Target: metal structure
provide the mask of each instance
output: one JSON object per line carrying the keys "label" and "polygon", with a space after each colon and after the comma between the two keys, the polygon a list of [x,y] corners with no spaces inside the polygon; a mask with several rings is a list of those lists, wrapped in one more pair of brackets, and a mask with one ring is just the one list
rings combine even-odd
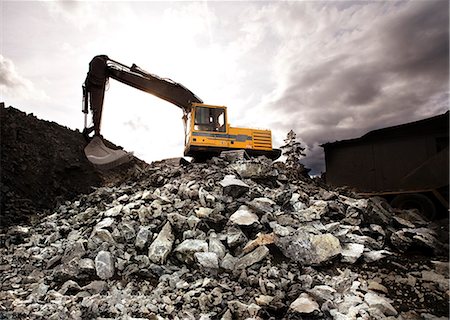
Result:
{"label": "metal structure", "polygon": [[414,122],[372,131],[359,138],[323,144],[326,166],[326,182],[333,186],[348,186],[363,194],[385,196],[393,206],[404,208],[417,208],[429,218],[434,217],[436,210],[436,205],[442,205],[448,209],[449,163],[449,111],[444,114]]}

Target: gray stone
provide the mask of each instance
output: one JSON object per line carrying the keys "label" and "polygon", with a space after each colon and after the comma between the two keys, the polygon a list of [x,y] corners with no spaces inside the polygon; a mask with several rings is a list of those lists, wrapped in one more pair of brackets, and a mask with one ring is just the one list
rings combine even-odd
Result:
{"label": "gray stone", "polygon": [[385,250],[378,250],[376,251],[368,251],[363,253],[364,260],[367,262],[374,262],[384,258],[389,255],[392,255],[392,252]]}
{"label": "gray stone", "polygon": [[360,244],[352,243],[345,243],[347,244],[343,244],[341,253],[342,255],[341,261],[349,263],[354,263],[363,255],[364,249],[364,245]]}
{"label": "gray stone", "polygon": [[78,266],[81,272],[82,271],[84,273],[94,273],[95,271],[95,264],[93,260],[89,258],[83,258],[85,259],[80,259],[78,262]]}
{"label": "gray stone", "polygon": [[214,211],[215,210],[211,208],[201,207],[196,209],[195,208],[195,213],[198,218],[210,218],[212,215]]}
{"label": "gray stone", "polygon": [[107,228],[111,226],[112,226],[115,221],[114,218],[106,218],[104,219],[95,225],[94,230],[96,229],[100,229]]}
{"label": "gray stone", "polygon": [[81,288],[84,290],[88,291],[93,294],[96,294],[101,293],[107,290],[108,286],[106,282],[105,281],[101,281],[98,280],[94,281],[93,281]]}
{"label": "gray stone", "polygon": [[225,269],[230,271],[235,269],[235,266],[238,260],[238,258],[232,256],[231,254],[227,253],[221,262],[221,268]]}
{"label": "gray stone", "polygon": [[335,289],[329,286],[325,285],[316,285],[316,286],[309,290],[308,289],[308,293],[318,301],[323,303],[327,300],[333,301],[334,299],[334,295],[337,291]]}
{"label": "gray stone", "polygon": [[170,213],[167,215],[167,219],[173,227],[177,230],[184,230],[185,227],[187,223],[187,217],[175,212],[174,213]]}
{"label": "gray stone", "polygon": [[63,284],[61,288],[58,292],[61,294],[65,295],[69,290],[73,292],[73,291],[77,292],[82,289],[81,288],[76,282],[72,280],[68,280]]}
{"label": "gray stone", "polygon": [[275,244],[278,246],[285,256],[304,265],[319,265],[327,261],[340,254],[342,251],[339,240],[331,234],[326,234],[312,235],[302,231],[298,230],[294,235],[290,236],[277,238]]}
{"label": "gray stone", "polygon": [[367,304],[371,307],[377,308],[378,309],[385,315],[389,316],[393,316],[397,315],[397,311],[394,309],[389,300],[376,294],[372,292],[369,292],[364,295],[364,299]]}
{"label": "gray stone", "polygon": [[78,259],[82,257],[86,254],[86,251],[84,247],[84,243],[81,241],[77,241],[69,246],[65,252],[61,260],[63,263],[67,263],[70,261],[74,259]]}
{"label": "gray stone", "polygon": [[118,216],[121,212],[124,206],[121,204],[111,208],[104,212],[104,216],[109,217],[113,217]]}
{"label": "gray stone", "polygon": [[320,200],[314,200],[316,201],[312,202],[310,206],[304,209],[300,210],[297,211],[297,217],[300,221],[305,222],[316,220],[320,219],[322,215],[326,214],[328,211],[328,204],[326,201]]}
{"label": "gray stone", "polygon": [[167,257],[172,249],[173,243],[175,238],[172,232],[171,223],[167,222],[151,245],[150,244],[148,255],[150,260],[155,263],[162,264],[166,261]]}
{"label": "gray stone", "polygon": [[120,226],[120,232],[123,236],[126,242],[131,242],[135,239],[136,235],[136,233],[132,224],[128,223],[122,223]]}
{"label": "gray stone", "polygon": [[205,240],[189,239],[185,240],[181,243],[175,248],[174,252],[177,258],[182,261],[189,264],[194,262],[194,254],[197,252],[207,252],[208,250],[208,245],[206,241]]}
{"label": "gray stone", "polygon": [[138,231],[135,241],[135,246],[141,250],[145,248],[148,242],[149,237],[151,233],[150,234],[149,227],[147,226],[141,226]]}
{"label": "gray stone", "polygon": [[260,214],[264,214],[269,212],[273,212],[273,208],[276,204],[274,201],[268,198],[260,197],[261,198],[256,198],[251,201],[247,203],[247,206],[256,212]]}
{"label": "gray stone", "polygon": [[217,254],[213,252],[197,252],[193,254],[195,258],[199,264],[200,265],[205,268],[216,269],[220,268],[219,267],[219,262]]}
{"label": "gray stone", "polygon": [[387,294],[388,292],[387,288],[381,284],[375,281],[371,280],[369,280],[368,283],[368,289],[374,291],[381,292]]}
{"label": "gray stone", "polygon": [[220,260],[221,259],[225,256],[226,252],[226,249],[222,242],[218,239],[217,235],[213,234],[210,234],[209,238],[209,242],[208,251],[216,253],[216,254]]}
{"label": "gray stone", "polygon": [[297,299],[290,304],[289,308],[294,311],[298,313],[305,314],[309,314],[314,312],[315,311],[319,311],[319,306],[317,302],[311,297],[307,294],[306,293],[302,293]]}
{"label": "gray stone", "polygon": [[251,161],[244,161],[237,163],[232,164],[231,167],[238,173],[241,178],[262,179],[276,179],[278,175],[278,171],[271,166],[269,161],[265,163],[257,160]]}
{"label": "gray stone", "polygon": [[92,233],[90,238],[88,240],[88,248],[91,250],[95,250],[100,245],[105,242],[109,244],[115,244],[116,242],[113,237],[111,233],[107,230],[103,229],[97,229],[95,228]]}
{"label": "gray stone", "polygon": [[265,295],[259,295],[259,296],[255,298],[255,301],[258,305],[263,306],[269,306],[274,299],[274,297],[273,296]]}
{"label": "gray stone", "polygon": [[229,247],[233,248],[243,244],[247,242],[248,240],[244,233],[237,227],[232,227],[230,228],[229,228],[226,237],[227,235],[227,243]]}
{"label": "gray stone", "polygon": [[223,190],[224,194],[231,196],[234,198],[238,198],[244,194],[249,190],[249,186],[245,183],[240,180],[235,178],[235,176],[231,175],[226,175],[223,180],[218,183],[223,187]]}
{"label": "gray stone", "polygon": [[247,225],[245,226],[251,225],[254,223],[259,223],[259,219],[257,215],[245,205],[241,205],[238,210],[230,216],[230,221],[235,224],[240,225]]}
{"label": "gray stone", "polygon": [[256,249],[242,257],[238,260],[235,266],[236,271],[237,270],[244,269],[264,259],[269,253],[269,249],[265,246],[260,246],[256,248]]}
{"label": "gray stone", "polygon": [[96,272],[98,277],[104,280],[113,277],[115,271],[114,268],[114,260],[110,252],[106,251],[100,251],[97,255],[95,259],[95,264]]}

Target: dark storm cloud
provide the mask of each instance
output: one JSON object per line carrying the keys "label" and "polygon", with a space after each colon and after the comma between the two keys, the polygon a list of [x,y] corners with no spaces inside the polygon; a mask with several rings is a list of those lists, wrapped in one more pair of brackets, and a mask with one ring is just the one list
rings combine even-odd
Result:
{"label": "dark storm cloud", "polygon": [[384,49],[388,59],[388,65],[394,70],[407,76],[422,76],[424,75],[432,77],[439,81],[448,80],[449,54],[449,1],[425,1],[419,3],[417,9],[406,13],[402,18],[397,21],[392,21],[382,32],[388,35],[386,45]]}
{"label": "dark storm cloud", "polygon": [[[313,169],[314,174],[324,170],[323,154],[319,144],[327,142],[358,137],[371,130],[416,120],[441,113],[448,108],[448,102],[441,96],[447,96],[449,69],[449,5],[447,1],[424,1],[395,4],[400,13],[383,17],[373,23],[366,21],[372,28],[367,28],[353,37],[328,49],[319,48],[317,52],[325,57],[297,67],[293,67],[288,79],[289,85],[274,103],[290,115],[289,119],[281,124],[280,130],[287,132],[293,128],[309,148],[305,164]],[[434,99],[439,103],[429,104]],[[380,7],[380,11],[391,9]]]}

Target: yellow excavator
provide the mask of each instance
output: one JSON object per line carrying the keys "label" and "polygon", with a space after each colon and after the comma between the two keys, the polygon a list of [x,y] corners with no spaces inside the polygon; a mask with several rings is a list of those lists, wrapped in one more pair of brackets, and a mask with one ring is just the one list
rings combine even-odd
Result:
{"label": "yellow excavator", "polygon": [[[249,156],[259,156],[263,155],[275,161],[281,154],[281,150],[272,148],[272,136],[270,130],[265,130],[231,127],[228,122],[227,107],[204,104],[202,100],[184,86],[169,79],[161,78],[145,71],[134,64],[130,67],[113,60],[105,55],[94,56],[89,65],[89,71],[83,86],[83,112],[85,116],[85,126],[83,133],[90,142],[85,149],[86,156],[91,163],[98,168],[109,169],[131,160],[133,155],[122,150],[116,150],[106,147],[100,134],[100,128],[106,83],[111,78],[158,97],[171,103],[182,109],[185,128],[185,145],[184,154],[198,160],[202,160],[218,155],[223,151],[244,149]],[[92,113],[93,127],[88,127],[86,120],[90,109]],[[93,131],[93,137],[89,137]]]}

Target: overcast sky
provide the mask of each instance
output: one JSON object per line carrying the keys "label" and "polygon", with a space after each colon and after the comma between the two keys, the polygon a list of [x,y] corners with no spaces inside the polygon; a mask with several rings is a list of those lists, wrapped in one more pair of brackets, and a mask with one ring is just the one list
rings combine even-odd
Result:
{"label": "overcast sky", "polygon": [[[206,104],[227,105],[230,125],[272,129],[275,148],[281,146],[288,131],[292,128],[306,147],[307,155],[303,162],[317,174],[324,170],[322,143],[358,137],[371,130],[421,119],[448,111],[449,96],[449,5],[446,1],[366,1],[210,2],[35,2],[0,1],[1,23],[0,79],[1,101],[46,120],[51,120],[74,129],[82,129],[84,120],[81,112],[82,86],[91,59],[100,53],[128,65],[135,63],[145,70],[181,83],[200,97]],[[148,162],[164,158],[182,156],[184,136],[180,110],[171,104],[112,80],[105,98],[102,132],[105,137]]]}

